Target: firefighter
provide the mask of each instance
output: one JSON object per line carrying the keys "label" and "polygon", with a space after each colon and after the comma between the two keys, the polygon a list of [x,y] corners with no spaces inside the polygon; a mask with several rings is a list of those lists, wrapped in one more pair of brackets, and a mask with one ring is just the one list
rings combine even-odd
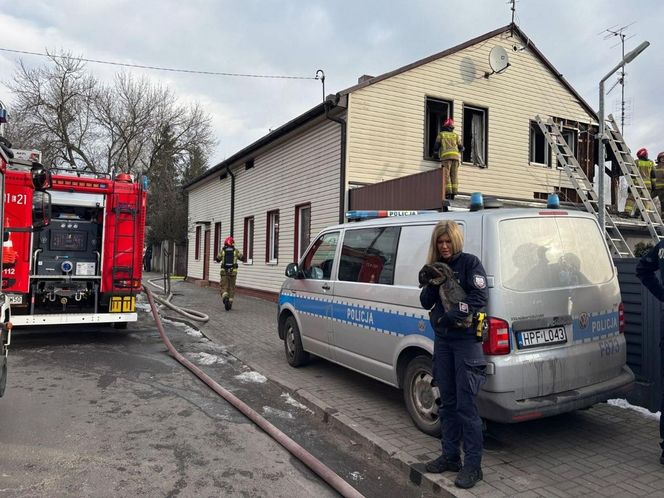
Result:
{"label": "firefighter", "polygon": [[[487,280],[485,271],[479,259],[474,255],[462,252],[463,244],[463,232],[455,221],[441,221],[433,228],[427,262],[420,272],[419,281],[422,288],[420,299],[422,306],[430,311],[430,322],[435,332],[433,364],[433,377],[440,390],[441,398],[440,416],[442,432],[442,453],[440,457],[426,464],[426,472],[439,473],[447,471],[458,472],[455,482],[455,486],[466,489],[473,487],[482,477],[481,463],[483,439],[482,432],[482,423],[475,400],[476,396],[485,380],[486,361],[484,357],[481,340],[476,331],[481,329],[481,323],[474,323],[469,327],[460,324],[470,316],[476,317],[481,316],[488,299]],[[440,284],[430,277],[429,266],[437,262],[447,263],[466,294],[465,300],[446,311],[439,294]],[[462,467],[460,450],[462,439],[464,450],[464,462]]]}
{"label": "firefighter", "polygon": [[460,152],[464,150],[459,135],[454,131],[454,122],[452,118],[447,118],[443,124],[442,130],[437,136],[434,148],[434,155],[438,153],[441,162],[442,174],[442,201],[448,198],[452,201],[458,192],[459,183],[458,180],[458,171],[461,157]]}
{"label": "firefighter", "polygon": [[235,248],[233,236],[228,236],[224,241],[224,246],[218,255],[215,260],[222,263],[221,266],[220,290],[222,300],[227,311],[231,310],[234,297],[237,275],[238,261],[244,262],[245,258],[239,250]]}
{"label": "firefighter", "polygon": [[[635,163],[647,190],[650,191],[652,187],[652,183],[651,181],[654,174],[654,162],[648,158],[648,152],[646,148],[642,148],[637,151],[637,159]],[[630,191],[627,198],[624,212],[629,216],[636,217],[638,214],[634,197]],[[646,205],[646,209],[651,206]]]}
{"label": "firefighter", "polygon": [[653,169],[652,182],[652,194],[656,204],[659,203],[659,211],[661,216],[664,205],[664,152],[660,152],[657,157],[657,160]]}

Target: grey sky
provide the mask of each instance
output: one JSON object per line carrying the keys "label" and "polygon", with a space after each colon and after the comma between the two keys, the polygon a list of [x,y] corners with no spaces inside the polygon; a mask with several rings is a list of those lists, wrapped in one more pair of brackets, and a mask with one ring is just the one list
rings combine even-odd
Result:
{"label": "grey sky", "polygon": [[[114,1],[108,0],[0,0],[0,47],[37,52],[67,50],[81,57],[136,64],[207,71],[315,77],[317,68],[326,71],[326,93],[333,93],[355,84],[361,74],[379,75],[510,23],[510,5],[504,0],[414,0],[390,2],[365,1],[263,0]],[[664,74],[664,61],[659,44],[660,23],[664,16],[664,2],[653,0],[620,1],[616,0],[522,0],[517,3],[517,23],[562,74],[596,110],[598,103],[598,82],[620,59],[619,38],[604,40],[603,29],[628,25],[627,51],[647,39],[652,45],[627,67],[626,96],[631,107],[626,135],[632,150],[646,145],[652,158],[664,148],[664,140],[659,124],[664,108],[660,87]],[[195,75],[131,69],[131,73],[144,74],[171,87],[181,100],[198,100],[212,116],[219,146],[210,159],[212,165],[322,101],[321,82],[313,80],[281,80]],[[19,56],[0,51],[0,100],[11,106],[11,97],[3,83],[12,76]],[[87,64],[98,78],[110,81],[118,67]],[[607,111],[619,114],[620,87],[615,88],[606,98]],[[20,56],[30,65],[45,64],[48,60],[33,56]],[[607,89],[616,81],[610,78]]]}

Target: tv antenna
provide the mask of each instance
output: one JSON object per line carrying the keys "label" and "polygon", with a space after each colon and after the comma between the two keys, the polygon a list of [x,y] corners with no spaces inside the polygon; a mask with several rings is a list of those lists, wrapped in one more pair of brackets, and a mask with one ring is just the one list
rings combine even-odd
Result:
{"label": "tv antenna", "polygon": [[[620,37],[620,41],[622,57],[624,60],[625,54],[625,41],[630,39],[636,35],[627,36],[626,32],[627,28],[636,22],[632,22],[632,23],[618,28],[616,25],[606,29],[601,33],[606,33],[603,39],[608,39],[616,37]],[[607,91],[607,96],[619,83],[621,87],[621,132],[624,136],[625,116],[625,64],[621,68],[618,79],[614,85]]]}
{"label": "tv antenna", "polygon": [[502,46],[496,46],[491,49],[489,56],[489,64],[493,72],[485,72],[484,77],[488,79],[491,75],[495,74],[499,74],[507,69],[510,65],[507,52]]}

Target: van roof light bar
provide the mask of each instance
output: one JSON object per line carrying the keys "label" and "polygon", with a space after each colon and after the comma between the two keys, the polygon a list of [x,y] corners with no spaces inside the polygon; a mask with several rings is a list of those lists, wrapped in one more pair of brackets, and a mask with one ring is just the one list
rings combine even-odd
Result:
{"label": "van roof light bar", "polygon": [[419,210],[421,211],[413,210],[352,210],[346,212],[346,218],[351,221],[368,220],[368,219],[383,218],[401,216],[408,216],[431,213],[437,213],[437,211],[429,210]]}

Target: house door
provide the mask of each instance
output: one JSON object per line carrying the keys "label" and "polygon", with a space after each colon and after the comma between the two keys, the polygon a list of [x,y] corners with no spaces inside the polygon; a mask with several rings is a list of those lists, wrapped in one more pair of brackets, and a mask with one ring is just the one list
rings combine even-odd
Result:
{"label": "house door", "polygon": [[210,230],[205,230],[204,237],[204,249],[203,272],[203,280],[209,280],[209,273],[210,251]]}

